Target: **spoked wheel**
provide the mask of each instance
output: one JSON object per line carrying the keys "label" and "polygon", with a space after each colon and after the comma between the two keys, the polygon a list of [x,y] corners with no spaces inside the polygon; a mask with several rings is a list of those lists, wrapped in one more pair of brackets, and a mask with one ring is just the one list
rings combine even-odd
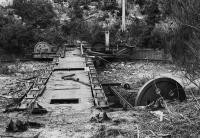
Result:
{"label": "spoked wheel", "polygon": [[178,100],[182,101],[186,100],[186,96],[185,92],[183,88],[178,82],[173,79],[165,77],[161,77],[163,78],[159,78],[151,80],[144,85],[139,91],[136,98],[135,102],[135,106],[144,106],[149,104],[156,100],[162,96],[164,99],[173,100]]}

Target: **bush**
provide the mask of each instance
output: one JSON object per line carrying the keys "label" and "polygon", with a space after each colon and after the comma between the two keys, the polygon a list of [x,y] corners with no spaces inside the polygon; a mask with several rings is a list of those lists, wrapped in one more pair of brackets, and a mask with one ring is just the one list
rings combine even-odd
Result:
{"label": "bush", "polygon": [[173,17],[176,22],[178,26],[177,28],[173,29],[173,30],[168,37],[169,43],[169,48],[173,57],[177,63],[179,63],[183,65],[187,68],[188,67],[193,67],[189,65],[195,64],[199,64],[200,55],[199,57],[200,48],[199,46],[200,42],[200,27],[199,23],[200,19],[200,10],[199,12],[200,1],[196,0],[191,1],[185,0],[181,0],[183,1],[172,1],[170,2],[172,10],[171,16]]}
{"label": "bush", "polygon": [[45,41],[49,43],[49,44],[56,45],[58,46],[67,41],[66,38],[65,38],[63,33],[60,28],[56,27],[57,26],[52,26],[52,27],[42,30],[37,30],[36,28],[35,33],[35,39],[38,41]]}
{"label": "bush", "polygon": [[[26,42],[28,42],[30,38],[27,38],[33,36],[30,34],[32,33],[28,31],[26,26],[23,26],[21,23],[17,22],[12,22],[8,21],[7,24],[2,25],[1,29],[0,30],[0,43],[1,47],[3,47],[7,52],[12,53],[17,53],[15,54],[23,53],[23,46],[29,44]],[[8,17],[3,20],[7,21],[8,18],[12,18],[13,17]]]}
{"label": "bush", "polygon": [[[6,8],[8,9],[1,9],[1,10],[3,14],[0,14],[0,46],[5,49],[8,53],[19,54],[24,54],[28,52],[32,52],[35,44],[39,41],[45,41],[51,44],[55,45],[59,45],[65,41],[63,34],[56,19],[55,20],[56,16],[53,10],[53,8],[51,4],[45,1],[41,0],[14,0],[14,5],[11,7],[15,9],[13,13],[9,14],[9,7]],[[22,17],[18,19],[16,17],[18,15]]]}
{"label": "bush", "polygon": [[105,1],[105,4],[102,8],[103,11],[107,10],[110,11],[119,10],[119,9],[116,2],[106,3]]}
{"label": "bush", "polygon": [[146,16],[145,21],[145,23],[142,23],[138,21],[132,25],[131,28],[133,32],[133,33],[130,34],[133,36],[135,36],[135,30],[137,35],[136,37],[139,39],[136,44],[137,46],[147,48],[152,48],[156,49],[159,48],[163,48],[163,45],[162,40],[163,42],[162,34],[155,31],[156,24],[159,24],[160,21],[163,20],[162,16],[161,16],[163,12],[162,13],[160,8],[159,10],[159,4],[161,0],[142,0],[138,1],[139,0],[135,1],[140,5],[141,9],[141,13]]}
{"label": "bush", "polygon": [[15,11],[15,13],[21,17],[22,17],[22,21],[26,23],[26,24],[30,24],[34,26],[34,27],[45,28],[50,26],[54,24],[55,23],[55,19],[56,15],[53,9],[53,6],[48,1],[40,0],[15,0],[13,1],[13,5],[12,7]]}

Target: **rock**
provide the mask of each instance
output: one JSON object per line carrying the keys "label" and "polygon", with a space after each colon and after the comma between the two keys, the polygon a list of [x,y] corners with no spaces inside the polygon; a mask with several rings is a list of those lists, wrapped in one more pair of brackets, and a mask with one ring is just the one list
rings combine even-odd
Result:
{"label": "rock", "polygon": [[13,121],[12,118],[6,129],[6,132],[22,132],[27,130],[28,128],[28,124],[27,123],[17,119],[18,120]]}
{"label": "rock", "polygon": [[29,122],[22,121],[18,119],[15,120],[11,119],[9,124],[8,125],[6,129],[6,132],[23,132],[27,130],[28,130],[29,127],[32,128],[38,129],[42,127],[44,127],[44,125],[39,123],[33,122],[31,122],[27,121]]}

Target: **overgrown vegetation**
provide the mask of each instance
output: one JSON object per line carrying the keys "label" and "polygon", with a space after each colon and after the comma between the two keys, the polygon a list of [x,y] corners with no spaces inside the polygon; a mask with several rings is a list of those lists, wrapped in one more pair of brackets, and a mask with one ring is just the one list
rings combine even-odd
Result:
{"label": "overgrown vegetation", "polygon": [[185,77],[191,82],[199,88],[200,88],[200,80],[199,82],[200,74],[200,65],[199,67],[200,57],[199,55],[200,51],[200,45],[199,47],[200,41],[200,27],[199,23],[200,19],[200,12],[199,8],[200,4],[200,1],[196,0],[183,0],[181,1],[171,1],[170,6],[172,11],[171,15],[175,21],[178,27],[174,29],[173,30],[168,36],[169,43],[168,44],[170,50],[173,57],[174,57],[174,62],[185,72],[183,72]]}
{"label": "overgrown vegetation", "polygon": [[65,41],[61,31],[61,29],[59,29],[59,22],[57,21],[56,14],[53,9],[53,6],[49,2],[41,0],[14,0],[13,2],[13,6],[2,8],[1,11],[4,11],[0,15],[0,46],[4,49],[9,53],[19,54],[23,54],[28,52],[32,52],[34,46],[37,42],[41,41],[45,41],[51,44],[55,45],[59,45],[64,41]]}
{"label": "overgrown vegetation", "polygon": [[[196,0],[180,0],[182,1],[176,0],[177,1],[171,0],[158,0],[154,1],[150,0],[135,1],[140,5],[142,13],[147,16],[145,19],[146,24],[142,25],[143,27],[139,28],[139,32],[135,32],[140,34],[138,38],[141,40],[136,43],[144,47],[163,48],[167,51],[170,52],[174,60],[173,60],[179,68],[178,70],[182,70],[185,78],[186,78],[200,89],[200,83],[198,79],[200,78],[200,68],[199,64],[200,60],[200,55],[199,57],[200,49],[199,45],[200,43],[200,24],[199,26],[200,18],[200,12],[199,8],[200,4],[200,1]],[[142,23],[139,23],[132,27],[137,28]],[[146,26],[148,28],[145,30]]]}
{"label": "overgrown vegetation", "polygon": [[25,23],[30,26],[44,29],[50,26],[52,26],[54,25],[56,20],[55,21],[56,14],[53,9],[52,4],[46,1],[40,0],[14,0],[12,8],[15,10],[15,14],[16,14],[22,18],[22,22]]}
{"label": "overgrown vegetation", "polygon": [[200,10],[199,12],[200,1],[196,0],[181,0],[183,1],[175,0],[177,1],[169,0],[140,0],[135,2],[140,5],[141,12],[145,17],[145,22],[141,23],[141,20],[136,20],[131,26],[132,31],[131,35],[136,37],[138,39],[136,45],[143,47],[158,48],[163,48],[167,51],[171,53],[173,57],[175,62],[182,67],[187,70],[188,73],[191,73],[197,76],[199,68],[199,58],[200,30],[199,22],[200,20]]}

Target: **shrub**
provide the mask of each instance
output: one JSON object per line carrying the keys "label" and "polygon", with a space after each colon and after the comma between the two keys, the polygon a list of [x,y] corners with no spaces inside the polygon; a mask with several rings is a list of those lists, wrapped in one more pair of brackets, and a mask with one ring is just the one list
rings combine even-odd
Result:
{"label": "shrub", "polygon": [[[161,9],[159,9],[160,4],[159,4],[161,0],[142,0],[138,1],[139,0],[135,1],[140,5],[141,9],[141,13],[146,16],[144,20],[145,20],[145,23],[143,23],[136,21],[130,28],[136,30],[137,38],[139,39],[136,44],[138,45],[136,46],[147,48],[152,48],[156,49],[159,48],[163,48],[163,42],[162,44],[163,38],[162,39],[162,34],[160,31],[159,33],[155,31],[156,24],[160,24],[158,23],[163,19],[161,15],[165,12],[161,12]],[[135,35],[133,30],[132,36],[136,36]]]}
{"label": "shrub", "polygon": [[[15,9],[13,13],[10,13],[9,10],[10,6],[5,9],[1,9],[1,10],[3,14],[0,14],[0,46],[5,49],[8,53],[19,54],[24,54],[28,52],[32,52],[33,50],[34,45],[39,41],[45,41],[51,44],[55,45],[59,45],[63,42],[65,41],[61,30],[57,21],[56,20],[56,14],[54,13],[52,5],[49,2],[41,0],[14,0],[14,4],[11,8]],[[18,19],[16,17],[18,15],[22,17]]]}
{"label": "shrub", "polygon": [[53,9],[53,6],[48,1],[40,0],[15,0],[13,1],[13,5],[12,7],[15,11],[15,13],[21,17],[22,17],[22,21],[26,23],[26,24],[30,24],[36,27],[45,28],[50,26],[54,24],[56,15]]}

